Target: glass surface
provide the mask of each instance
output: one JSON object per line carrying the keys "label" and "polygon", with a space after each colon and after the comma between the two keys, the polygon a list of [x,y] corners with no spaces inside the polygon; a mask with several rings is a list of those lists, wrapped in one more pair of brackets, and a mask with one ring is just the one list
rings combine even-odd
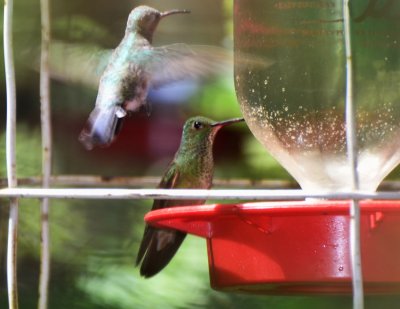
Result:
{"label": "glass surface", "polygon": [[[252,132],[267,150],[285,167],[304,189],[345,190],[350,188],[351,178],[346,153],[346,134],[344,112],[346,73],[342,10],[342,1],[313,1],[235,0],[234,17],[235,51],[235,82],[237,95],[245,118]],[[351,20],[354,79],[354,96],[356,108],[358,155],[358,167],[361,189],[375,190],[381,181],[400,161],[400,148],[398,144],[400,139],[400,94],[399,90],[400,76],[400,3],[395,1],[361,1],[351,1]],[[264,66],[259,64],[261,60],[269,65]]]}

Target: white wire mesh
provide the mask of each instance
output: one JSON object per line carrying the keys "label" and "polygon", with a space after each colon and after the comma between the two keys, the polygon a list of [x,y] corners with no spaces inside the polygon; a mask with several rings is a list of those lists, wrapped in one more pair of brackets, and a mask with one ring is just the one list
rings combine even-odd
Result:
{"label": "white wire mesh", "polygon": [[[41,8],[41,50],[40,73],[40,92],[42,141],[42,176],[43,174],[42,184],[43,188],[48,188],[50,184],[52,161],[52,140],[51,119],[50,96],[49,50],[50,42],[50,13],[49,0],[41,0],[40,4]],[[48,288],[50,276],[50,238],[49,215],[50,200],[44,197],[41,202],[41,258],[39,284],[39,292],[38,309],[46,309],[48,305]]]}
{"label": "white wire mesh", "polygon": [[260,201],[287,200],[303,200],[308,198],[317,199],[348,200],[352,199],[359,200],[367,199],[376,200],[396,200],[400,199],[400,192],[393,192],[389,191],[383,192],[351,191],[345,192],[321,192],[297,190],[284,190],[246,189],[242,190],[238,189],[213,189],[209,190],[197,189],[133,189],[101,188],[20,188],[6,188],[0,189],[0,197],[11,198],[46,198],[69,199],[174,199],[202,199]]}
{"label": "white wire mesh", "polygon": [[[343,0],[343,16],[346,64],[346,98],[345,103],[346,135],[348,159],[351,172],[351,176],[352,190],[355,191],[359,189],[359,176],[357,171],[358,161],[357,152],[356,121],[356,111],[353,92],[353,58],[351,42],[350,13],[349,0]],[[350,206],[350,245],[352,272],[353,298],[353,305],[354,309],[360,309],[364,308],[364,297],[361,255],[360,216],[360,207],[358,199],[352,199]]]}
{"label": "white wire mesh", "polygon": [[[6,158],[8,185],[9,189],[17,186],[16,166],[16,153],[15,149],[16,139],[16,97],[15,74],[13,52],[12,23],[13,25],[13,1],[9,0],[4,2],[4,24],[3,28],[4,52],[5,73],[6,77],[7,105],[6,134]],[[10,198],[10,207],[8,227],[7,256],[7,280],[9,307],[13,309],[18,308],[17,268],[17,246],[18,224],[18,200],[14,198]]]}

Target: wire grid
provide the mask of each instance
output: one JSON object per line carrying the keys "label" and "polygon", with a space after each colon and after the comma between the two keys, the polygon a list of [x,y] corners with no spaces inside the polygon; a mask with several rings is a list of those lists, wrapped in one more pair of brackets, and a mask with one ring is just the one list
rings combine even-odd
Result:
{"label": "wire grid", "polygon": [[[286,182],[265,182],[258,185],[262,187],[269,186],[275,189],[215,189],[207,190],[185,189],[120,189],[108,187],[88,188],[77,187],[73,188],[51,188],[50,186],[55,184],[92,186],[96,185],[103,186],[121,184],[116,178],[112,181],[106,180],[99,176],[51,176],[47,171],[48,179],[43,181],[40,177],[19,180],[21,184],[35,185],[42,183],[42,188],[18,187],[15,170],[16,166],[15,156],[16,114],[15,86],[12,56],[12,44],[11,30],[13,1],[9,0],[5,2],[4,17],[4,41],[7,90],[7,144],[6,142],[8,187],[0,189],[0,197],[9,198],[11,202],[10,207],[11,211],[10,222],[14,222],[19,219],[12,216],[18,213],[17,198],[64,199],[207,199],[257,201],[288,200],[302,200],[308,198],[358,201],[364,199],[400,200],[400,192],[383,191],[379,192],[367,192],[358,190],[356,163],[356,151],[350,156],[349,161],[353,169],[354,181],[353,190],[346,192],[323,192],[307,191],[296,189],[280,189],[284,187],[296,187],[296,185]],[[9,308],[18,308],[17,291],[11,291],[16,283],[16,265],[8,265]],[[122,184],[130,185],[155,184],[158,178],[133,178],[123,178]],[[346,102],[348,107],[353,111],[352,93],[348,88],[352,86],[351,75],[351,63],[347,62],[347,75],[348,89]],[[221,185],[237,187],[254,186],[251,180],[237,180],[229,181],[219,180]],[[354,129],[355,125],[354,114],[346,118],[346,124],[349,131],[348,138],[353,140],[355,135]],[[354,308],[363,309],[363,289],[354,292]],[[51,125],[46,118],[42,124],[43,136],[51,136]],[[43,165],[48,167],[51,163],[51,147],[43,157]],[[351,60],[350,42],[346,42],[346,60]],[[347,9],[349,0],[343,0],[344,12],[344,20],[346,20]],[[17,240],[10,234],[8,246],[16,246],[12,242]],[[354,278],[358,274],[353,274],[353,285],[357,280],[362,282],[362,277]],[[352,245],[359,248],[359,237]],[[17,261],[8,258],[8,264],[12,264]],[[350,147],[356,146],[354,140],[350,143]],[[359,225],[353,226],[359,233]],[[4,187],[4,179],[0,183]],[[350,28],[345,31],[350,34]],[[8,233],[13,233],[12,228]]]}

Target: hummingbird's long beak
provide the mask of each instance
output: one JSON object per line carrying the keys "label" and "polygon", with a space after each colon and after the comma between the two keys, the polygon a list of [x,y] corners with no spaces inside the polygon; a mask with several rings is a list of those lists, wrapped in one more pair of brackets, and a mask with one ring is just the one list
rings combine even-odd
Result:
{"label": "hummingbird's long beak", "polygon": [[160,16],[161,16],[161,18],[171,15],[176,14],[181,14],[190,13],[190,10],[183,9],[185,10],[173,9],[175,10],[171,10],[163,12],[162,12]]}
{"label": "hummingbird's long beak", "polygon": [[213,127],[218,127],[218,128],[229,125],[235,123],[244,121],[244,118],[233,118],[235,119],[231,119],[219,122],[216,122],[211,125]]}

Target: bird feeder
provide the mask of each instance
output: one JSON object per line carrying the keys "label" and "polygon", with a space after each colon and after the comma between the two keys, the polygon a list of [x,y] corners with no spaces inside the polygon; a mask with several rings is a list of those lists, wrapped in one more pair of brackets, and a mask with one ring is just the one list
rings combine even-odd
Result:
{"label": "bird feeder", "polygon": [[[360,190],[375,191],[383,178],[400,162],[400,35],[398,20],[400,4],[395,1],[374,1],[360,0],[350,1],[351,75],[349,73],[342,1],[310,1],[234,0],[235,79],[236,93],[247,124],[256,138],[290,173],[306,191],[339,192],[351,190],[353,169],[348,159],[346,109],[347,86],[350,77],[355,108],[356,167]],[[349,239],[349,201],[306,200],[298,202],[270,202],[170,208],[153,211],[146,216],[146,220],[153,225],[178,229],[207,239],[211,284],[214,289],[269,294],[309,294],[352,293]],[[361,251],[365,293],[391,293],[400,291],[400,201],[362,200],[360,204],[361,214]],[[258,65],[259,61],[271,63],[268,67]]]}

